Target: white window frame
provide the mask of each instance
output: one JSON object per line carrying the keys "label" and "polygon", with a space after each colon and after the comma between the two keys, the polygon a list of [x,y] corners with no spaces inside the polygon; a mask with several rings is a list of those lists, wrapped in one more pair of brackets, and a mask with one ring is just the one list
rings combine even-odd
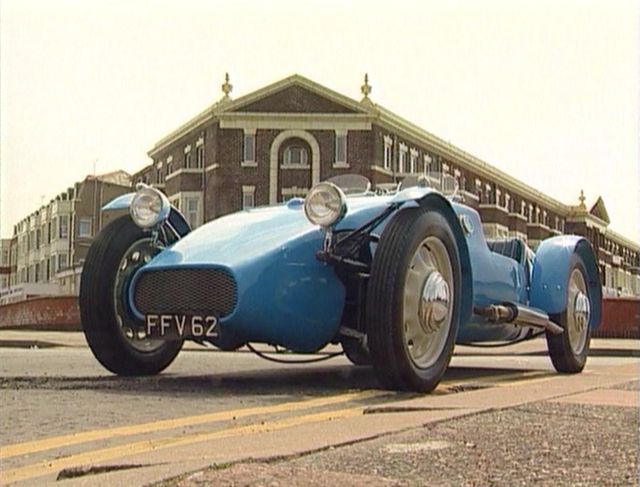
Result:
{"label": "white window frame", "polygon": [[[68,238],[69,232],[69,216],[67,215],[61,215],[57,218],[59,218],[58,225],[58,236],[60,239],[64,239]],[[63,220],[65,223],[64,227],[62,224]],[[63,234],[63,227],[65,231],[64,232]]]}
{"label": "white window frame", "polygon": [[204,145],[201,145],[196,147],[196,167],[197,169],[201,169],[204,167],[205,163],[205,150]]}
{"label": "white window frame", "polygon": [[[201,219],[202,211],[201,204],[202,200],[200,195],[184,196],[182,201],[183,213],[192,228],[195,228],[202,224]],[[193,201],[196,204],[195,211],[190,209],[190,205]]]}
{"label": "white window frame", "polygon": [[[91,217],[80,217],[78,220],[78,237],[81,238],[88,238],[92,237],[93,233],[92,232],[92,224],[93,222]],[[88,232],[83,232],[82,229],[83,224],[87,224],[88,222]]]}
{"label": "white window frame", "polygon": [[408,148],[406,144],[400,142],[399,147],[399,151],[398,166],[397,171],[400,175],[406,173],[407,165],[407,160]]}
{"label": "white window frame", "polygon": [[[302,168],[309,168],[309,153],[306,147],[302,145],[297,145],[293,144],[285,148],[283,155],[283,166],[287,167]],[[300,162],[292,162],[292,155],[294,150],[299,151],[300,157]],[[304,157],[301,155],[304,154]]]}
{"label": "white window frame", "polygon": [[383,165],[384,169],[389,170],[391,169],[393,154],[392,150],[393,148],[393,139],[389,136],[384,136],[384,144],[383,161]]}
{"label": "white window frame", "polygon": [[349,163],[347,162],[348,144],[347,131],[336,131],[335,134],[334,161],[334,165],[339,166],[345,166]]}
{"label": "white window frame", "polygon": [[417,150],[412,148],[413,149],[410,149],[409,168],[409,172],[414,175],[417,171],[418,152]]}
{"label": "white window frame", "polygon": [[252,185],[242,185],[242,209],[245,210],[256,207],[255,200],[255,193],[256,187]]}
{"label": "white window frame", "polygon": [[[56,269],[59,270],[69,267],[69,264],[68,257],[67,253],[59,253],[57,256],[57,262]],[[64,256],[64,263],[62,263],[62,259]]]}
{"label": "white window frame", "polygon": [[257,148],[256,129],[245,129],[243,137],[243,155],[241,163],[241,166],[246,167],[257,167]]}
{"label": "white window frame", "polygon": [[[187,191],[185,192],[179,192],[172,195],[169,198],[170,203],[177,207],[182,214],[189,223],[192,229],[196,228],[203,224],[203,195],[201,191]],[[188,209],[188,201],[192,199],[198,199],[197,208],[195,214],[195,218],[190,218],[192,212]]]}

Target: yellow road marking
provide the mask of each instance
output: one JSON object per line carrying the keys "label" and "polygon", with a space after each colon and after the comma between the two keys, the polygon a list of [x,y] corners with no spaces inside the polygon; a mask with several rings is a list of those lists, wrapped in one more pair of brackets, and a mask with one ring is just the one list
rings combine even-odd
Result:
{"label": "yellow road marking", "polygon": [[170,419],[98,430],[86,431],[10,445],[0,447],[0,460],[16,456],[98,440],[160,431],[188,426],[224,421],[262,414],[270,414],[296,411],[378,396],[390,393],[383,391],[361,391],[361,392],[342,394],[328,397],[282,403],[276,405],[255,407],[209,413],[193,416]]}
{"label": "yellow road marking", "polygon": [[269,432],[306,424],[358,416],[362,414],[364,408],[360,407],[351,408],[291,417],[273,421],[236,427],[209,433],[198,433],[158,439],[145,440],[113,447],[106,448],[41,462],[2,472],[0,483],[6,484],[46,475],[58,470],[80,465],[93,464],[116,458],[124,457],[207,441],[245,435]]}

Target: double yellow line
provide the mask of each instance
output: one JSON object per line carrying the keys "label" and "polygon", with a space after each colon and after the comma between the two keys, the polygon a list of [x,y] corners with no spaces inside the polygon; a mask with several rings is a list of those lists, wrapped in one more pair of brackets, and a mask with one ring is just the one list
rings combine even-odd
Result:
{"label": "double yellow line", "polygon": [[[99,462],[122,457],[212,440],[278,430],[295,426],[361,415],[364,407],[349,408],[290,417],[282,419],[234,427],[212,432],[204,432],[154,439],[144,440],[43,461],[17,468],[0,471],[0,483],[5,484],[46,475],[65,468]],[[32,441],[0,447],[0,460],[89,442],[168,430],[189,426],[230,421],[253,416],[300,411],[380,396],[388,393],[381,391],[363,391],[321,398],[290,402],[269,406],[256,407],[225,411],[106,429],[89,431]]]}
{"label": "double yellow line", "polygon": [[[0,485],[49,475],[65,468],[98,463],[104,461],[207,441],[279,430],[307,424],[359,416],[367,406],[353,406],[268,421],[255,421],[249,424],[233,426],[219,430],[185,434],[170,434],[164,437],[136,441],[110,447],[94,449],[49,460],[45,460],[7,470],[0,469]],[[236,409],[111,428],[87,431],[4,446],[0,446],[0,465],[7,459],[52,450],[56,450],[80,444],[131,436],[155,433],[193,426],[218,423],[252,417],[292,413],[389,395],[389,391],[361,391],[299,401],[294,401],[273,405]],[[490,382],[489,387],[511,385],[515,382],[548,380],[546,372],[518,372],[470,379],[466,381],[456,382],[443,381],[435,394],[449,394],[452,387],[474,383],[480,384]]]}

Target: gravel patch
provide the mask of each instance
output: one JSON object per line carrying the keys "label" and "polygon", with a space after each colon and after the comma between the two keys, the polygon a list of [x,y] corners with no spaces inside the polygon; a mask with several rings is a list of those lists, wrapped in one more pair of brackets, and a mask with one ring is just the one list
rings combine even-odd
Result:
{"label": "gravel patch", "polygon": [[523,486],[528,485],[615,486],[638,485],[638,412],[636,408],[565,404],[549,402],[539,402],[507,410],[488,412],[452,420],[343,447],[339,447],[289,460],[237,464],[228,468],[219,467],[162,483],[166,486],[218,485],[223,486],[306,486],[343,485],[368,487],[389,486]]}
{"label": "gravel patch", "polygon": [[496,486],[541,485],[594,485],[607,486],[636,485],[638,472],[638,414],[634,408],[569,405],[543,402],[509,410],[481,414],[371,441],[303,457],[287,463],[296,466],[309,466],[330,471],[349,472],[397,480],[401,485],[468,486],[492,485]]}

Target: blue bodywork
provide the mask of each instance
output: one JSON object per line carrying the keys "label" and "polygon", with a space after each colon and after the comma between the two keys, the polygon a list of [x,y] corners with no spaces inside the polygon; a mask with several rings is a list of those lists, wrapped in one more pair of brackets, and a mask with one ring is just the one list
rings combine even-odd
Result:
{"label": "blue bodywork", "polygon": [[[320,349],[337,336],[345,304],[346,288],[334,268],[315,257],[323,244],[324,232],[305,218],[301,199],[295,199],[286,204],[243,211],[220,218],[200,227],[157,255],[134,276],[129,289],[129,306],[139,319],[143,317],[134,307],[133,295],[137,279],[145,272],[188,267],[224,269],[234,277],[237,284],[237,304],[232,313],[220,319],[220,335],[240,343],[250,341],[277,344],[299,352],[311,352]],[[400,211],[407,207],[421,205],[438,209],[447,219],[456,237],[461,258],[462,278],[462,321],[456,341],[465,342],[513,340],[521,334],[521,329],[513,324],[490,324],[472,313],[474,307],[505,303],[515,303],[536,308],[550,314],[561,313],[566,307],[566,290],[570,263],[574,253],[581,255],[589,273],[589,283],[596,297],[600,295],[598,274],[590,244],[579,236],[560,236],[542,241],[537,253],[520,262],[491,251],[485,239],[479,214],[470,207],[450,201],[430,188],[413,187],[392,195],[364,195],[349,197],[346,217],[336,226],[335,232],[354,230],[380,215],[392,205]],[[118,197],[107,205],[106,209],[128,208],[133,194]],[[596,326],[600,319],[600,300],[594,300],[590,326]],[[393,213],[373,230],[380,236]],[[466,218],[465,232],[459,218]],[[371,251],[375,259],[375,244],[370,244]]]}

